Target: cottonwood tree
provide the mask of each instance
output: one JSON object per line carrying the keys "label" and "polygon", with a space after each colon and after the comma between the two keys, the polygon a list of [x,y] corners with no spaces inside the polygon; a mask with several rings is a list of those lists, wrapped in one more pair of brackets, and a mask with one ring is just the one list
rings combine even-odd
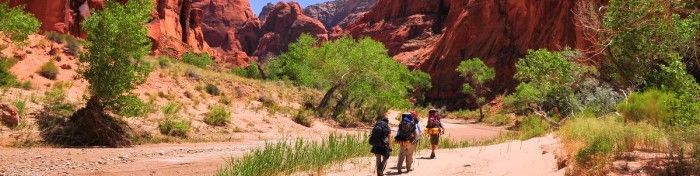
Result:
{"label": "cottonwood tree", "polygon": [[382,44],[368,38],[357,40],[346,37],[322,44],[318,46],[315,38],[305,34],[294,43],[290,44],[289,51],[279,56],[276,60],[272,60],[268,65],[268,76],[274,79],[288,79],[299,85],[312,87],[324,90],[325,94],[316,107],[317,112],[325,117],[330,110],[330,116],[342,120],[345,113],[349,108],[358,109],[360,120],[368,121],[379,115],[383,114],[389,107],[405,107],[411,104],[405,99],[413,89],[429,87],[429,75],[416,71],[411,71],[406,67],[398,63],[391,58]]}
{"label": "cottonwood tree", "polygon": [[487,81],[492,81],[495,77],[495,70],[486,66],[480,58],[474,58],[468,60],[462,61],[456,70],[460,73],[460,75],[466,79],[466,83],[463,86],[462,92],[475,98],[476,103],[479,107],[480,119],[479,117],[478,122],[480,122],[484,119],[483,106],[486,102],[486,98],[491,91],[486,85]]}
{"label": "cottonwood tree", "polygon": [[117,100],[129,95],[129,91],[145,81],[152,67],[142,59],[150,52],[151,45],[145,25],[149,21],[152,4],[151,0],[130,0],[124,4],[112,0],[106,2],[105,9],[94,13],[83,24],[84,28],[88,34],[87,39],[86,52],[82,54],[79,59],[82,65],[82,74],[89,83],[89,91],[90,97],[86,107],[78,111],[71,117],[71,121],[75,123],[76,127],[74,133],[81,140],[74,142],[78,145],[92,145],[125,146],[130,145],[125,128],[120,125],[118,120],[106,114],[105,111],[116,108]]}

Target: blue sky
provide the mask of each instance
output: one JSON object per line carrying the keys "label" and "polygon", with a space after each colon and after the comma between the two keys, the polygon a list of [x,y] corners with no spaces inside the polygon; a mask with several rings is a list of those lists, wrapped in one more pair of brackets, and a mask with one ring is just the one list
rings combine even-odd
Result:
{"label": "blue sky", "polygon": [[[287,1],[285,2],[292,1],[292,0],[250,0],[251,5],[255,14],[258,15],[263,7],[268,3],[276,3],[280,1]],[[293,0],[295,1],[299,3],[302,7],[303,8],[309,5],[315,4],[328,1],[330,0]]]}

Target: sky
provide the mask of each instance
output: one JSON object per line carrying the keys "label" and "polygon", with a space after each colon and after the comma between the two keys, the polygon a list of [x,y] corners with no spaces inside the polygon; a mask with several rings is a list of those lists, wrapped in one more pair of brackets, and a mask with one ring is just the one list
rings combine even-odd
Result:
{"label": "sky", "polygon": [[[293,1],[291,0],[250,0],[251,5],[255,14],[258,15],[263,7],[268,3],[276,3],[280,1]],[[328,1],[330,0],[293,0],[299,3],[302,7],[303,8],[309,5],[311,5]]]}

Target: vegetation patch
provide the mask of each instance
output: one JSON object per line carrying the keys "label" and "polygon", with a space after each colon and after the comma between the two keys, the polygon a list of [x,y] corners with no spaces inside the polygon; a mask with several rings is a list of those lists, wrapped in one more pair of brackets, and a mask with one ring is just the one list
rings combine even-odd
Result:
{"label": "vegetation patch", "polygon": [[225,126],[230,123],[231,119],[231,113],[229,112],[225,106],[212,106],[209,111],[206,115],[205,122],[206,123],[213,126]]}
{"label": "vegetation patch", "polygon": [[174,117],[166,117],[164,120],[159,123],[159,127],[161,134],[172,136],[181,137],[187,137],[187,135],[191,128],[190,126],[190,122],[186,120],[180,118]]}
{"label": "vegetation patch", "polygon": [[230,73],[244,77],[254,79],[262,79],[263,77],[263,75],[261,71],[260,70],[259,65],[255,62],[251,62],[248,66],[240,68],[234,68],[229,71]]}
{"label": "vegetation patch", "polygon": [[44,77],[48,79],[54,80],[56,79],[59,72],[59,68],[57,67],[53,61],[48,61],[40,67],[39,74]]}
{"label": "vegetation patch", "polygon": [[0,87],[8,87],[16,85],[17,83],[16,77],[8,70],[17,62],[12,59],[6,58],[0,56]]}
{"label": "vegetation patch", "polygon": [[24,11],[22,6],[11,8],[8,5],[8,3],[0,3],[0,29],[4,34],[9,36],[12,40],[17,41],[21,41],[26,40],[29,35],[37,32],[41,24],[38,19],[31,14]]}
{"label": "vegetation patch", "polygon": [[307,127],[311,127],[313,124],[313,118],[314,112],[306,109],[303,109],[299,111],[293,116],[293,121],[294,121],[299,124]]}
{"label": "vegetation patch", "polygon": [[188,64],[201,68],[207,68],[215,64],[211,57],[208,54],[204,53],[198,53],[188,52],[182,55],[182,61]]}

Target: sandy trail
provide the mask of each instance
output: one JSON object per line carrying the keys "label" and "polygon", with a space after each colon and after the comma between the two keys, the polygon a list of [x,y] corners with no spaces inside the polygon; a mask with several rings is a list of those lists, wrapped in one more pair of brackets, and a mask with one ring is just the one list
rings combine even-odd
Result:
{"label": "sandy trail", "polygon": [[[156,144],[142,145],[129,148],[47,148],[43,147],[22,149],[0,147],[0,175],[4,176],[25,175],[211,175],[215,174],[216,170],[225,164],[227,159],[240,157],[249,152],[264,145],[265,141],[242,141],[240,142],[214,143]],[[499,127],[492,127],[481,124],[471,124],[458,120],[445,119],[444,123],[447,129],[447,135],[458,140],[473,140],[494,137],[504,130]],[[356,173],[362,173],[369,174],[370,169],[356,169]],[[421,167],[433,161],[426,160],[420,160]],[[463,166],[455,167],[451,165],[444,165],[454,169],[463,169]],[[455,155],[445,153],[440,155],[459,158]],[[352,175],[355,171],[349,170],[347,174]],[[321,137],[326,134],[317,134],[316,138]],[[453,160],[446,157],[444,160]],[[516,166],[503,166],[507,168]],[[442,159],[434,161],[444,161]]]}
{"label": "sandy trail", "polygon": [[[556,165],[557,161],[553,152],[560,147],[559,141],[551,135],[543,137],[535,138],[525,141],[514,141],[495,145],[451,150],[438,150],[436,159],[423,159],[429,155],[429,151],[421,151],[417,153],[413,166],[414,170],[400,175],[500,175],[564,175],[565,169],[559,170]],[[326,174],[331,175],[343,176],[376,175],[374,172],[374,157],[365,157],[351,160],[329,170]],[[387,168],[387,175],[399,175],[396,169],[397,157],[391,156]]]}

